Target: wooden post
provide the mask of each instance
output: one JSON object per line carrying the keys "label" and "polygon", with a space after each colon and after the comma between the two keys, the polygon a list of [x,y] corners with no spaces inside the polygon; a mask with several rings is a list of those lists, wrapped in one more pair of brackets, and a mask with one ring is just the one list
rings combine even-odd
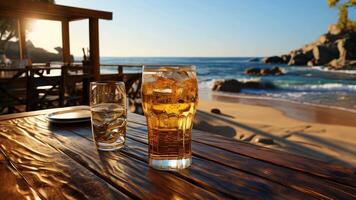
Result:
{"label": "wooden post", "polygon": [[118,65],[118,70],[117,68],[118,71],[119,81],[123,81],[123,66],[122,65]]}
{"label": "wooden post", "polygon": [[18,35],[19,51],[20,56],[20,60],[25,59],[27,58],[26,43],[26,31],[25,22],[23,18],[21,18],[17,20]]}
{"label": "wooden post", "polygon": [[90,38],[89,36],[90,50],[90,61],[92,66],[91,72],[95,81],[99,80],[100,78],[100,71],[99,44],[99,28],[98,19],[96,18],[90,18],[89,21],[89,30]]}
{"label": "wooden post", "polygon": [[62,39],[63,57],[63,61],[65,64],[69,64],[71,63],[70,48],[70,44],[69,27],[69,22],[66,18],[64,21],[63,19],[61,23],[62,25]]}

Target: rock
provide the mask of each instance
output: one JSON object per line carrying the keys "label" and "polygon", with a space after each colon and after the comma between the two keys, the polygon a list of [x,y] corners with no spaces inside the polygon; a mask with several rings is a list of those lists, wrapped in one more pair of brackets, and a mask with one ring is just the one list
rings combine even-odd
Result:
{"label": "rock", "polygon": [[342,32],[340,28],[335,24],[331,24],[333,25],[329,25],[328,29],[328,33],[332,35],[338,35]]}
{"label": "rock", "polygon": [[269,75],[271,71],[271,70],[267,68],[267,69],[262,68],[264,69],[260,69],[260,75],[265,76],[265,75]]}
{"label": "rock", "polygon": [[[304,46],[301,50],[301,51],[303,54],[307,54],[308,52],[312,51],[316,44],[314,43],[310,43],[312,44],[308,44]],[[311,56],[310,54],[309,56]]]}
{"label": "rock", "polygon": [[270,70],[270,74],[277,75],[275,76],[283,75],[284,74],[282,70],[278,67],[274,67]]}
{"label": "rock", "polygon": [[260,58],[253,58],[248,61],[250,62],[260,62]]}
{"label": "rock", "polygon": [[312,50],[308,51],[304,53],[302,50],[299,50],[291,53],[291,57],[289,62],[288,65],[306,65],[308,61],[309,61],[314,58],[313,57]]}
{"label": "rock", "polygon": [[284,54],[286,55],[282,55],[281,57],[284,63],[288,63],[290,60],[291,56],[288,54]]}
{"label": "rock", "polygon": [[261,69],[259,68],[248,68],[245,70],[245,74],[250,75],[260,75],[261,71],[260,73]]}
{"label": "rock", "polygon": [[308,60],[307,66],[311,67],[316,65],[315,62],[315,60],[313,59],[309,61]]}
{"label": "rock", "polygon": [[326,66],[335,69],[354,69],[353,65],[356,61],[356,30],[351,30],[341,29],[336,25],[330,25],[327,33],[321,35],[317,40],[306,45],[302,48],[291,51],[290,53],[279,56],[266,57],[263,60],[264,63],[288,63],[288,65],[303,66],[307,65],[310,66]]}
{"label": "rock", "polygon": [[214,83],[213,90],[216,91],[232,92],[236,92],[237,93],[241,91],[242,83],[234,79],[228,79],[230,80],[219,81],[215,81]]}
{"label": "rock", "polygon": [[356,60],[356,32],[351,33],[347,34],[345,38],[337,41],[337,47],[338,49],[340,54],[340,58],[343,58],[347,60]]}
{"label": "rock", "polygon": [[342,60],[337,59],[333,59],[332,61],[328,63],[328,66],[334,69],[338,69],[342,67],[341,66],[345,65],[344,64]]}
{"label": "rock", "polygon": [[328,63],[332,60],[339,57],[339,54],[336,48],[332,49],[333,48],[327,48],[326,46],[318,45],[314,47],[312,53],[313,51],[313,57],[314,57],[313,61],[313,65],[311,66],[320,65],[324,65]]}
{"label": "rock", "polygon": [[328,42],[328,38],[327,34],[324,34],[320,36],[318,42],[318,43],[322,44],[326,44],[324,43]]}
{"label": "rock", "polygon": [[211,113],[218,114],[219,114],[220,116],[221,112],[218,108],[213,108],[212,110],[211,108]]}
{"label": "rock", "polygon": [[275,144],[274,140],[270,138],[259,137],[257,138],[256,138],[254,142],[263,144],[267,145],[271,145]]}
{"label": "rock", "polygon": [[[57,61],[63,61],[63,56],[61,50],[61,48],[55,48],[55,50],[59,53],[53,53],[39,47],[35,47],[33,43],[29,40],[27,41],[26,42],[26,46],[29,58],[31,58],[32,62],[35,63],[47,63]],[[10,41],[6,44],[8,45],[6,52],[7,57],[14,61],[18,60],[19,48],[17,41]],[[71,56],[71,60],[74,61],[74,58],[72,54]]]}
{"label": "rock", "polygon": [[284,64],[286,63],[281,57],[277,56],[273,56],[271,57],[267,57],[262,60],[264,62],[262,63],[269,64]]}
{"label": "rock", "polygon": [[335,59],[331,61],[327,66],[333,69],[339,70],[340,69],[352,70],[356,70],[356,60],[348,61],[350,60],[337,59]]}
{"label": "rock", "polygon": [[356,32],[352,32],[347,34],[346,35],[343,39],[340,39],[335,42],[337,46],[337,49],[339,53],[339,55],[338,59],[334,59],[328,63],[328,66],[335,69],[352,69],[353,67],[353,63],[355,63],[356,61]]}
{"label": "rock", "polygon": [[241,91],[241,89],[269,89],[269,90],[277,88],[272,84],[274,83],[269,82],[255,81],[239,82],[238,80],[232,79],[228,79],[230,80],[219,81],[215,81],[213,88],[214,92],[215,91],[232,92],[237,93]]}
{"label": "rock", "polygon": [[278,67],[273,67],[272,69],[264,68],[249,68],[245,70],[245,74],[252,75],[262,76],[269,75],[275,75],[280,76],[278,75],[283,75],[283,71]]}

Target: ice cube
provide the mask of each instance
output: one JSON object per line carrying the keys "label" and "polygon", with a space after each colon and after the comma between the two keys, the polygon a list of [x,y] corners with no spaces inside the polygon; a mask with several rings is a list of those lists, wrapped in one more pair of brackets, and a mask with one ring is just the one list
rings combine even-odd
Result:
{"label": "ice cube", "polygon": [[183,81],[187,79],[189,79],[189,73],[186,71],[168,71],[162,74],[162,76],[166,78],[174,80],[175,82],[179,82]]}
{"label": "ice cube", "polygon": [[158,77],[156,74],[150,74],[144,73],[143,78],[143,82],[146,83],[152,83],[156,81]]}

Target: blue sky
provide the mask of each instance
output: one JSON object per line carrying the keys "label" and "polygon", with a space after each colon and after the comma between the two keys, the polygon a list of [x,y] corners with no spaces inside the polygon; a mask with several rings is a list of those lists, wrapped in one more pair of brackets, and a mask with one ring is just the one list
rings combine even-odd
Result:
{"label": "blue sky", "polygon": [[[329,24],[334,23],[337,17],[337,10],[328,8],[325,0],[195,0],[99,0],[56,0],[57,4],[90,8],[109,11],[113,12],[114,19],[110,21],[100,21],[100,52],[102,56],[263,56],[286,53],[318,38],[321,33],[325,33]],[[51,49],[55,46],[60,46],[60,23],[40,21],[34,26],[39,27],[47,26],[46,30],[37,27],[30,35],[34,43],[47,49]],[[76,55],[81,55],[81,47],[88,47],[88,21],[80,21],[71,23],[70,29],[71,43],[71,52]],[[356,19],[355,8],[351,13],[351,18]]]}

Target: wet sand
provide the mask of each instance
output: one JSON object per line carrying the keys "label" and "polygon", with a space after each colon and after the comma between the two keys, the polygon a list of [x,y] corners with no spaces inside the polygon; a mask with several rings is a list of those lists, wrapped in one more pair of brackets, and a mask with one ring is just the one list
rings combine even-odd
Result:
{"label": "wet sand", "polygon": [[339,125],[352,126],[356,126],[356,112],[332,108],[324,106],[318,106],[298,103],[285,100],[279,100],[264,98],[258,98],[251,96],[246,96],[236,97],[217,95],[212,95],[213,100],[224,102],[239,103],[261,106],[272,107],[281,111],[287,116],[289,117],[307,122],[311,122],[318,123]]}
{"label": "wet sand", "polygon": [[[356,113],[342,110],[283,101],[250,97],[244,97],[240,98],[214,95],[211,100],[200,100],[197,114],[194,125],[194,128],[200,129],[229,137],[233,139],[239,140],[267,147],[305,156],[326,162],[339,164],[349,167],[356,167]],[[212,108],[218,108],[223,114],[215,114],[210,112]]]}

